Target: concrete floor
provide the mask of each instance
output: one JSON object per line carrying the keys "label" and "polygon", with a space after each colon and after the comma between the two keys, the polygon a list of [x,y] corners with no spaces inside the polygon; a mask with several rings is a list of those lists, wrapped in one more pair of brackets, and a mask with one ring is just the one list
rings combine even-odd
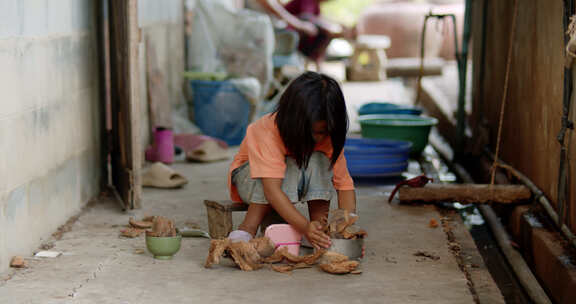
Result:
{"label": "concrete floor", "polygon": [[[338,276],[324,273],[316,268],[296,270],[291,274],[283,274],[267,269],[251,272],[242,272],[227,262],[208,270],[202,267],[208,251],[209,240],[200,238],[183,239],[182,248],[171,261],[156,261],[146,250],[144,237],[129,239],[119,237],[119,232],[128,222],[129,216],[160,215],[171,217],[179,227],[194,223],[207,230],[206,212],[202,202],[204,198],[225,199],[225,177],[228,161],[211,164],[174,164],[174,168],[189,178],[190,183],[182,189],[174,190],[144,189],[143,209],[123,214],[115,203],[108,199],[97,201],[85,210],[62,239],[54,242],[54,250],[63,252],[62,256],[52,259],[29,259],[29,269],[13,270],[8,274],[11,278],[0,282],[0,303],[269,303],[474,303],[466,278],[449,249],[447,238],[442,228],[431,229],[428,225],[431,218],[440,221],[440,214],[432,206],[402,206],[385,203],[385,195],[390,190],[389,186],[358,186],[360,225],[370,233],[366,243],[366,256],[362,263],[363,274]],[[412,255],[421,249],[441,257],[437,261]],[[236,223],[243,214],[238,213]]]}
{"label": "concrete floor", "polygon": [[[203,199],[227,199],[226,176],[229,161],[210,164],[175,163],[172,167],[191,181],[183,189],[173,190],[143,189],[143,209],[123,213],[117,204],[106,198],[96,201],[85,210],[60,240],[51,240],[55,250],[63,252],[61,257],[50,259],[27,258],[30,268],[13,270],[0,275],[0,303],[279,303],[475,303],[469,284],[481,303],[503,303],[502,298],[475,247],[474,243],[458,218],[442,215],[432,206],[401,206],[387,203],[386,198],[391,186],[357,184],[360,224],[369,234],[366,244],[366,256],[362,262],[363,274],[341,276],[324,273],[316,268],[296,270],[291,274],[283,274],[267,269],[251,272],[241,272],[227,260],[212,269],[204,269],[203,264],[208,252],[209,240],[200,238],[183,238],[182,248],[171,261],[156,261],[146,250],[144,237],[129,239],[119,237],[119,231],[127,225],[130,216],[140,218],[146,215],[162,215],[173,219],[178,227],[197,225],[207,230],[206,212],[203,203]],[[351,114],[351,131],[356,130],[354,111],[360,103],[375,99],[404,103],[407,99],[401,90],[401,81],[388,81],[369,84],[346,83],[344,89]],[[442,227],[431,228],[427,225],[431,219],[451,221],[454,233],[446,233]],[[439,257],[438,261],[413,255],[418,251],[426,251]],[[450,249],[456,245],[462,248],[461,255],[454,255]],[[236,213],[235,224],[241,220],[242,214]]]}

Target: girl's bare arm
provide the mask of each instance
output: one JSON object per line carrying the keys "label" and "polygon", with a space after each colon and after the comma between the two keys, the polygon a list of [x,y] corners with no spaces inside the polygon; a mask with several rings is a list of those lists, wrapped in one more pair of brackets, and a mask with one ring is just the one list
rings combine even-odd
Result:
{"label": "girl's bare arm", "polygon": [[316,28],[313,24],[301,20],[289,12],[276,0],[257,0],[259,4],[263,6],[266,10],[280,19],[285,21],[288,25],[300,32],[304,33],[311,36],[314,36],[318,33]]}
{"label": "girl's bare arm", "polygon": [[353,190],[338,190],[338,207],[341,209],[345,209],[349,211],[349,212],[356,213],[356,200],[355,191]]}

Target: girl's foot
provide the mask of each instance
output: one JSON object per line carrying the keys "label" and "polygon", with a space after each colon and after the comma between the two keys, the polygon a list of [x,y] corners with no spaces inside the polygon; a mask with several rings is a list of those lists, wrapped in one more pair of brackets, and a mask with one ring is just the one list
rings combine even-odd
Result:
{"label": "girl's foot", "polygon": [[228,237],[231,241],[232,243],[239,242],[249,242],[253,237],[251,233],[241,230],[235,230],[231,232],[230,233]]}

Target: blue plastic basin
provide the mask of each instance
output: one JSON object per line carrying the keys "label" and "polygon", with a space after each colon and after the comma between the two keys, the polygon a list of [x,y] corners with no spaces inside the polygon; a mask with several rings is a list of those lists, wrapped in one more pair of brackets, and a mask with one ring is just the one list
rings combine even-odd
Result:
{"label": "blue plastic basin", "polygon": [[409,153],[412,147],[412,142],[383,139],[354,138],[347,138],[344,150],[344,154],[346,158],[350,175],[354,177],[378,177],[399,176],[406,170],[408,163]]}
{"label": "blue plastic basin", "polygon": [[363,105],[359,108],[358,113],[360,115],[383,114],[401,114],[418,115],[422,114],[422,109],[418,107],[410,106],[398,105],[391,103],[372,102]]}

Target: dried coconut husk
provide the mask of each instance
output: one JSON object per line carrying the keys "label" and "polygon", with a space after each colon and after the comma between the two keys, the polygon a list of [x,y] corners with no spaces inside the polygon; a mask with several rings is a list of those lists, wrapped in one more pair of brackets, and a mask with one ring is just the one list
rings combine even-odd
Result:
{"label": "dried coconut husk", "polygon": [[173,222],[169,219],[165,217],[161,216],[155,216],[152,226],[152,231],[147,231],[147,236],[160,237],[173,237],[177,236],[176,228],[174,226]]}
{"label": "dried coconut husk", "polygon": [[229,244],[229,239],[218,239],[216,240],[212,240],[210,241],[210,245],[209,254],[207,258],[204,267],[209,268],[214,264],[219,264],[221,256],[223,255]]}
{"label": "dried coconut husk", "polygon": [[279,264],[277,265],[271,265],[271,269],[277,272],[284,273],[290,273],[295,269],[295,265],[285,264]]}
{"label": "dried coconut husk", "polygon": [[332,211],[331,210],[331,214],[327,228],[328,228],[328,233],[331,237],[335,238],[339,238],[344,230],[348,227],[353,225],[357,220],[359,216],[352,216],[348,210],[344,209],[337,209]]}
{"label": "dried coconut husk", "polygon": [[261,258],[257,251],[252,244],[245,242],[236,242],[234,243],[229,243],[227,250],[230,254],[235,263],[244,271],[251,271],[256,270],[260,268]]}
{"label": "dried coconut husk", "polygon": [[289,249],[286,247],[282,247],[277,250],[270,256],[266,258],[263,259],[263,262],[266,263],[278,263],[282,261],[284,258],[286,253],[287,254],[288,254],[287,250]]}
{"label": "dried coconut husk", "polygon": [[147,222],[153,222],[155,217],[156,216],[144,216],[142,220],[142,221]]}
{"label": "dried coconut husk", "polygon": [[325,253],[325,250],[318,250],[313,254],[302,256],[296,256],[289,253],[287,247],[282,247],[275,251],[273,255],[267,258],[263,259],[263,262],[268,263],[277,263],[283,261],[284,259],[289,263],[297,264],[302,263],[307,265],[311,265],[315,264],[318,259]]}
{"label": "dried coconut husk", "polygon": [[314,266],[304,263],[300,263],[296,264],[280,264],[270,265],[271,269],[278,272],[283,273],[291,273],[293,270],[298,269],[311,268]]}
{"label": "dried coconut husk", "polygon": [[274,251],[274,243],[267,237],[254,239],[249,242],[238,242],[232,243],[229,239],[215,240],[211,240],[209,253],[204,266],[209,269],[213,264],[219,264],[221,256],[227,251],[238,266],[243,270],[249,271],[259,269],[261,266],[262,257],[271,255]]}
{"label": "dried coconut husk", "polygon": [[324,253],[324,255],[317,261],[321,264],[327,264],[344,262],[349,260],[349,257],[345,255],[332,251],[328,251]]}
{"label": "dried coconut husk", "polygon": [[345,239],[356,239],[363,238],[367,236],[367,232],[365,230],[361,229],[356,225],[352,225],[347,227],[339,234]]}
{"label": "dried coconut husk", "polygon": [[275,250],[275,244],[267,237],[260,237],[262,238],[257,238],[250,240],[249,244],[252,244],[260,256],[260,257],[264,258],[273,255],[273,254]]}
{"label": "dried coconut husk", "polygon": [[135,228],[143,229],[147,229],[152,228],[153,222],[151,221],[135,221],[134,218],[130,217],[129,222],[130,225]]}
{"label": "dried coconut husk", "polygon": [[15,256],[11,259],[10,266],[10,267],[17,268],[27,268],[28,266],[28,264],[23,257],[19,256]]}
{"label": "dried coconut husk", "polygon": [[299,264],[294,264],[294,269],[298,269],[311,268],[314,266],[309,264],[303,263],[297,263]]}
{"label": "dried coconut husk", "polygon": [[121,235],[125,237],[132,238],[134,238],[139,236],[146,230],[137,228],[131,227],[121,230]]}
{"label": "dried coconut husk", "polygon": [[313,254],[304,256],[300,256],[296,257],[298,259],[289,259],[290,262],[299,263],[303,263],[308,265],[312,265],[316,264],[317,260],[327,251],[325,250],[318,250]]}
{"label": "dried coconut husk", "polygon": [[355,270],[359,266],[359,262],[355,261],[342,261],[344,262],[325,264],[320,264],[319,266],[323,271],[334,274],[343,274],[350,273]]}

